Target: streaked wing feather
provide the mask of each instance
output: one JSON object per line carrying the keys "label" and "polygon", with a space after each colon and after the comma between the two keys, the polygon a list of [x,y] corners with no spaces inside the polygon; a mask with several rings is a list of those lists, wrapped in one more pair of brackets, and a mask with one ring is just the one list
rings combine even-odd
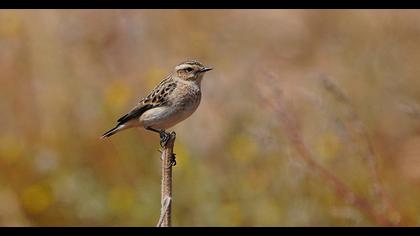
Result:
{"label": "streaked wing feather", "polygon": [[176,87],[176,83],[172,80],[171,76],[168,76],[160,83],[144,98],[140,101],[138,105],[129,112],[117,120],[118,124],[123,124],[132,119],[140,117],[147,110],[167,104],[169,94],[171,94]]}
{"label": "streaked wing feather", "polygon": [[128,113],[123,116],[117,120],[118,124],[120,125],[125,123],[130,120],[134,118],[138,118],[139,117],[146,111],[154,107],[150,104],[146,104],[142,106],[138,106],[133,109]]}

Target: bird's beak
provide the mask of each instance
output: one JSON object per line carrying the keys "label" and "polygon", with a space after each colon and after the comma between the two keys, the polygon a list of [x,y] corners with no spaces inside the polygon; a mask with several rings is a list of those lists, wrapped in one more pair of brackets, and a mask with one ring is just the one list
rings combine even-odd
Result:
{"label": "bird's beak", "polygon": [[201,73],[209,71],[213,69],[214,68],[208,68],[206,67],[200,70]]}

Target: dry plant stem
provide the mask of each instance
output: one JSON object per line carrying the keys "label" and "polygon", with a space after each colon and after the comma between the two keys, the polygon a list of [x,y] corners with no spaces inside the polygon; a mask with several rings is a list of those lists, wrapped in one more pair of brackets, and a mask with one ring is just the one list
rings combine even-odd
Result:
{"label": "dry plant stem", "polygon": [[176,136],[172,131],[171,136],[166,145],[162,150],[161,159],[162,176],[161,183],[161,212],[157,227],[171,227],[171,217],[172,195],[172,163],[171,161],[174,154],[173,153],[174,144]]}
{"label": "dry plant stem", "polygon": [[[335,191],[338,197],[358,208],[362,212],[370,219],[377,224],[383,226],[392,226],[396,224],[388,219],[384,214],[376,211],[373,205],[365,198],[357,194],[348,186],[336,176],[325,168],[315,161],[305,143],[298,127],[291,113],[282,102],[281,91],[275,88],[266,86],[268,84],[274,84],[274,81],[265,81],[260,87],[263,102],[270,107],[280,120],[280,123],[287,137],[297,152],[297,157],[300,157],[303,162],[306,163],[310,170],[317,174],[329,184]],[[266,78],[274,80],[274,76],[270,75]]]}
{"label": "dry plant stem", "polygon": [[322,77],[321,80],[323,84],[326,91],[330,92],[335,99],[347,107],[349,112],[348,116],[349,118],[348,122],[344,122],[349,133],[355,136],[354,132],[360,129],[360,135],[365,139],[367,147],[367,161],[374,184],[374,193],[382,200],[382,204],[386,204],[390,205],[384,191],[382,186],[381,179],[378,173],[378,168],[375,159],[376,154],[373,148],[373,145],[370,139],[364,126],[349,99],[340,88],[329,79],[325,77]]}
{"label": "dry plant stem", "polygon": [[327,77],[322,77],[321,80],[322,84],[327,91],[339,102],[346,106],[349,112],[348,116],[349,120],[343,121],[349,134],[351,134],[356,141],[358,139],[354,138],[358,134],[355,134],[356,130],[360,130],[359,134],[364,139],[367,151],[366,156],[367,165],[370,170],[375,195],[380,199],[380,203],[385,207],[385,211],[390,210],[396,213],[401,217],[402,215],[399,209],[395,205],[388,194],[384,190],[382,180],[379,175],[378,166],[376,162],[377,155],[374,148],[371,140],[366,129],[347,95],[335,84]]}
{"label": "dry plant stem", "polygon": [[281,123],[289,138],[292,144],[295,148],[299,155],[302,159],[310,168],[312,170],[319,174],[320,176],[333,186],[335,190],[337,195],[346,201],[352,204],[358,208],[363,212],[371,219],[379,225],[386,226],[390,226],[395,224],[390,221],[383,215],[376,212],[371,204],[367,200],[353,192],[347,185],[326,169],[317,163],[311,156],[309,151],[304,143],[303,139],[300,135],[298,129],[289,115],[284,106],[283,106],[278,103],[274,103],[270,101],[266,102],[271,106],[281,119]]}

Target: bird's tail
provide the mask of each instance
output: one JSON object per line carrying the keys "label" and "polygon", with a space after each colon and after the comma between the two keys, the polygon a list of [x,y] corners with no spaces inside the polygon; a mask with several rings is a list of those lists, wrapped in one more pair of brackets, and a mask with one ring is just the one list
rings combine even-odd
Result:
{"label": "bird's tail", "polygon": [[104,133],[100,138],[101,139],[109,137],[116,133],[124,127],[120,125],[118,125],[116,126],[110,130]]}

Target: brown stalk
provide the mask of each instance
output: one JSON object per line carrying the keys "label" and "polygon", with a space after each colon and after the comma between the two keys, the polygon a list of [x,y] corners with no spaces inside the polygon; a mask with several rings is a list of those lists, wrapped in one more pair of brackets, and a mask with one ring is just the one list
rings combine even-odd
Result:
{"label": "brown stalk", "polygon": [[392,212],[398,214],[397,221],[401,221],[401,214],[392,201],[390,197],[384,190],[382,180],[379,174],[378,167],[376,159],[377,158],[377,154],[375,150],[371,139],[364,125],[347,95],[334,83],[330,79],[326,77],[321,77],[321,81],[324,88],[339,102],[345,106],[348,110],[348,119],[343,121],[346,128],[347,132],[353,136],[353,139],[358,140],[354,137],[357,136],[356,132],[359,131],[359,134],[365,142],[366,150],[365,158],[367,163],[373,184],[374,193],[380,201],[381,206],[383,206],[385,211]]}
{"label": "brown stalk", "polygon": [[[293,147],[295,148],[302,161],[306,163],[310,170],[318,174],[323,179],[328,182],[335,191],[338,197],[358,208],[362,212],[370,219],[377,224],[383,226],[392,226],[396,224],[388,219],[386,216],[377,212],[369,201],[365,198],[357,194],[348,186],[331,172],[315,161],[304,142],[296,123],[290,113],[281,101],[281,99],[278,99],[280,95],[280,91],[274,91],[274,87],[260,86],[262,98],[267,105],[275,112],[280,119],[280,123]],[[267,81],[263,84],[275,84],[273,79],[272,81]],[[278,98],[275,100],[272,98]]]}
{"label": "brown stalk", "polygon": [[161,210],[160,217],[158,222],[157,227],[171,227],[172,199],[172,158],[174,155],[173,151],[175,139],[176,137],[175,132],[172,132],[169,139],[167,143],[164,147],[161,154],[161,166],[162,170],[161,185]]}

